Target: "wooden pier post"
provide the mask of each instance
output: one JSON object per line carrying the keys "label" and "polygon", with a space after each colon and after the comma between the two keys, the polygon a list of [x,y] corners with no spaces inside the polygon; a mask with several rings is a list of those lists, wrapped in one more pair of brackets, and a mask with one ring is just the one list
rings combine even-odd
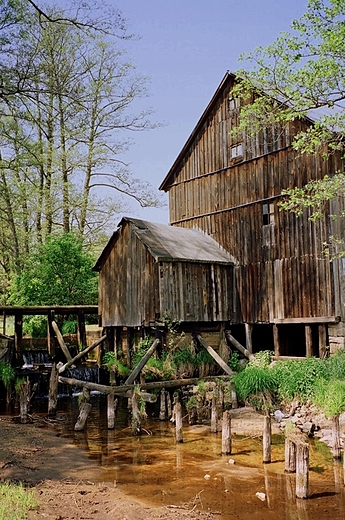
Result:
{"label": "wooden pier post", "polygon": [[296,444],[292,440],[287,437],[285,439],[285,472],[288,473],[292,473],[296,472]]}
{"label": "wooden pier post", "polygon": [[114,393],[112,393],[107,395],[107,419],[108,429],[114,429],[115,427],[115,414],[118,400],[115,397]]}
{"label": "wooden pier post", "polygon": [[175,413],[176,434],[176,443],[183,443],[183,439],[182,420],[182,408],[181,403],[177,402],[174,407]]}
{"label": "wooden pier post", "polygon": [[20,413],[20,421],[22,424],[26,424],[28,419],[28,408],[30,400],[30,382],[28,377],[27,380],[21,382],[18,389],[19,391]]}
{"label": "wooden pier post", "polygon": [[308,497],[309,475],[309,445],[303,441],[297,442],[296,451],[296,497],[299,498],[304,499]]}
{"label": "wooden pier post", "polygon": [[333,417],[332,418],[332,452],[334,459],[340,459],[341,457],[340,440],[340,433],[339,416],[335,416]]}
{"label": "wooden pier post", "polygon": [[263,437],[263,463],[270,463],[271,461],[271,436],[272,438],[271,431],[271,418],[269,414],[264,415]]}
{"label": "wooden pier post", "polygon": [[218,423],[218,418],[217,401],[215,395],[213,395],[212,399],[211,418],[211,430],[210,428],[211,433],[217,433]]}
{"label": "wooden pier post", "polygon": [[56,417],[56,412],[58,400],[58,384],[59,372],[56,363],[53,363],[50,377],[49,386],[48,409],[48,417]]}
{"label": "wooden pier post", "polygon": [[164,421],[166,420],[166,393],[164,388],[162,388],[160,395],[160,407],[159,420]]}
{"label": "wooden pier post", "polygon": [[231,430],[231,411],[227,410],[223,412],[222,427],[222,453],[223,455],[227,455],[231,454],[232,447]]}
{"label": "wooden pier post", "polygon": [[140,397],[139,393],[135,392],[133,392],[132,399],[132,435],[137,435],[135,436],[141,435],[141,418],[139,406],[139,401]]}
{"label": "wooden pier post", "polygon": [[167,410],[167,414],[169,420],[172,416],[172,407],[171,396],[169,391],[167,391],[166,394]]}
{"label": "wooden pier post", "polygon": [[79,415],[76,423],[74,429],[76,431],[82,431],[84,428],[88,417],[91,410],[92,406],[89,402],[90,397],[90,393],[88,389],[84,388],[83,389],[83,393],[80,401],[79,410]]}

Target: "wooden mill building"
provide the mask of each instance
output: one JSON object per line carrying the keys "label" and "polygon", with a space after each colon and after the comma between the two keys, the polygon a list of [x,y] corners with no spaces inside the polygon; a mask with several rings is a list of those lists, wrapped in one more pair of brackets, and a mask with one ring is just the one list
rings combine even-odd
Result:
{"label": "wooden mill building", "polygon": [[[237,125],[241,107],[239,101],[231,96],[236,77],[227,72],[160,187],[169,194],[170,220],[169,232],[180,232],[182,242],[175,238],[182,254],[170,254],[162,232],[159,238],[154,232],[155,225],[128,219],[123,220],[96,264],[100,274],[100,311],[103,326],[130,327],[149,323],[167,313],[183,322],[193,321],[213,324],[231,330],[232,334],[250,350],[274,349],[277,356],[290,355],[295,356],[322,355],[326,346],[344,346],[345,292],[344,263],[342,259],[329,260],[324,254],[324,245],[331,236],[343,231],[329,215],[344,209],[344,203],[340,198],[332,201],[325,209],[325,218],[314,223],[309,220],[310,212],[306,209],[301,217],[279,209],[283,189],[304,185],[313,179],[319,179],[343,169],[341,154],[336,152],[327,159],[320,155],[301,155],[290,146],[294,135],[313,123],[308,119],[292,122],[285,126],[272,126],[251,137],[244,135],[233,137],[231,132]],[[189,231],[216,243],[220,255],[208,259],[195,255],[195,247],[182,233]],[[154,250],[160,240],[166,256]]]}

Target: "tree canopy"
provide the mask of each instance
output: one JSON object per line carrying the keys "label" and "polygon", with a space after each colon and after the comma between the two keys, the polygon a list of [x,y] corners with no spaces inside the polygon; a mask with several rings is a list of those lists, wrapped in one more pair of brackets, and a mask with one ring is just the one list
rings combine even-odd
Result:
{"label": "tree canopy", "polygon": [[[244,99],[254,95],[253,103],[246,103],[241,110],[241,120],[238,130],[254,134],[263,126],[274,123],[284,124],[309,116],[315,121],[307,130],[299,132],[293,140],[293,147],[301,153],[319,153],[325,155],[331,154],[338,149],[343,153],[345,130],[345,0],[309,0],[306,12],[301,18],[292,22],[291,31],[280,34],[276,40],[266,48],[259,47],[249,54],[241,56],[253,66],[250,71],[242,70],[238,71],[239,82],[236,88],[236,95]],[[315,211],[314,217],[322,217],[323,204],[335,196],[345,196],[345,178],[342,172],[332,171],[329,178],[309,184],[305,189],[290,190],[286,192],[289,197],[282,206],[299,213],[304,207],[313,207]]]}

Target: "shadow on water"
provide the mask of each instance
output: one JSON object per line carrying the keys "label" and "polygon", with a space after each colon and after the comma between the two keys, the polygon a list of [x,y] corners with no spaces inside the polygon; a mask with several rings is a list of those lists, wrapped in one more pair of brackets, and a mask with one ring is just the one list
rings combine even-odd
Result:
{"label": "shadow on water", "polygon": [[[310,449],[309,500],[299,500],[295,499],[296,475],[284,473],[284,439],[280,436],[274,436],[272,446],[272,464],[262,464],[262,445],[260,437],[244,437],[236,434],[236,422],[233,426],[232,455],[221,456],[221,433],[211,434],[209,426],[203,425],[188,426],[185,422],[183,433],[184,443],[175,444],[175,430],[171,421],[158,421],[158,411],[152,404],[147,407],[148,418],[143,424],[143,434],[139,437],[133,437],[129,428],[127,402],[121,399],[117,410],[115,430],[108,430],[106,416],[106,397],[102,395],[91,395],[92,408],[85,431],[73,432],[78,413],[78,396],[59,398],[59,416],[65,419],[59,427],[58,435],[71,439],[77,447],[85,451],[96,464],[90,466],[90,480],[114,484],[130,495],[159,505],[181,507],[217,512],[217,518],[227,520],[240,520],[248,518],[252,520],[319,520],[345,520],[345,494],[343,468],[341,463],[333,463],[329,449],[323,444],[316,441],[311,442]],[[41,413],[46,413],[47,401],[41,400]],[[264,501],[257,497],[257,493],[264,494]]]}

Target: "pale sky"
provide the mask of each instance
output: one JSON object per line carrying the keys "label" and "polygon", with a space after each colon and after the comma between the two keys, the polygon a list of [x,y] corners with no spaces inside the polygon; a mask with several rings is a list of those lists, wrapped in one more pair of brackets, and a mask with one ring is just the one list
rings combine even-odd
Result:
{"label": "pale sky", "polygon": [[[151,78],[149,87],[150,97],[143,103],[155,110],[154,119],[167,125],[157,129],[132,135],[134,143],[125,157],[130,163],[134,175],[150,181],[156,191],[164,178],[207,105],[227,70],[234,72],[240,67],[250,65],[237,62],[241,52],[248,52],[259,46],[268,46],[280,32],[288,30],[293,19],[301,16],[306,9],[308,0],[117,0],[113,3],[119,8],[126,19],[129,31],[138,35],[142,39],[126,43],[129,55],[139,71]],[[138,208],[137,213],[130,215],[157,222],[168,223],[168,210]]]}

